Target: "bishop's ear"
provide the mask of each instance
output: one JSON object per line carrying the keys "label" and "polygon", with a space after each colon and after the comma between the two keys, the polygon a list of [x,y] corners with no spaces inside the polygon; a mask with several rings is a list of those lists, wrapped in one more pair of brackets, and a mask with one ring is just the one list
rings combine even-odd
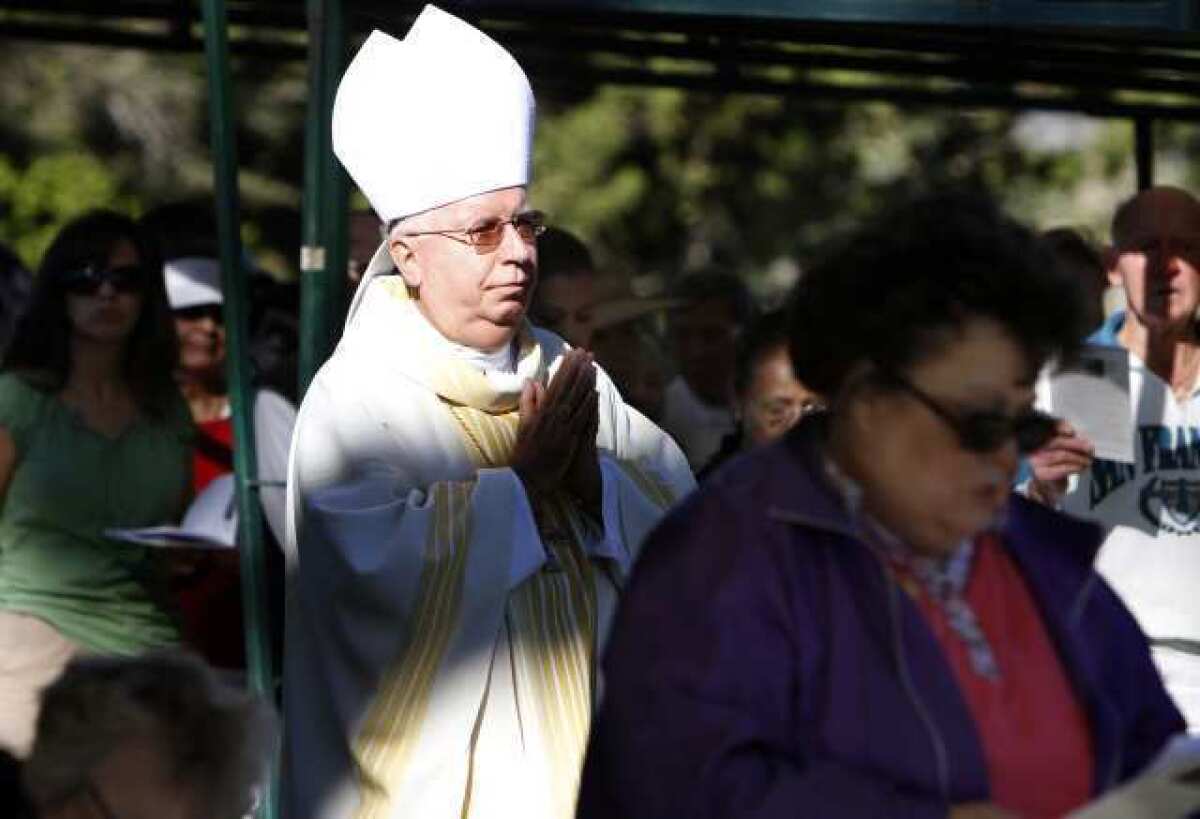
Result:
{"label": "bishop's ear", "polygon": [[395,237],[390,239],[388,249],[394,264],[410,288],[416,288],[420,286],[422,278],[420,259],[416,251],[415,237]]}

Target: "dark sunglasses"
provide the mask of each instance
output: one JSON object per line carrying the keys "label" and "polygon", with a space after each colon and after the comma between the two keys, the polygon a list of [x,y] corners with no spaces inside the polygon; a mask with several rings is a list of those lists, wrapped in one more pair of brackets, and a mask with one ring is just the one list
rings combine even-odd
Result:
{"label": "dark sunglasses", "polygon": [[99,270],[91,266],[67,273],[62,280],[66,291],[74,295],[89,296],[95,295],[106,281],[116,292],[123,293],[141,293],[147,280],[147,271],[140,265],[125,265],[109,269]]}
{"label": "dark sunglasses", "polygon": [[976,410],[959,414],[950,410],[906,379],[894,374],[886,374],[886,380],[915,398],[954,431],[962,448],[971,452],[983,454],[994,452],[1013,438],[1021,455],[1027,455],[1042,448],[1057,434],[1059,418],[1031,408],[1013,416],[993,411]]}
{"label": "dark sunglasses", "polygon": [[207,318],[212,320],[215,324],[223,324],[223,314],[221,305],[217,304],[202,304],[188,307],[173,309],[172,313],[176,318],[193,321],[200,320]]}

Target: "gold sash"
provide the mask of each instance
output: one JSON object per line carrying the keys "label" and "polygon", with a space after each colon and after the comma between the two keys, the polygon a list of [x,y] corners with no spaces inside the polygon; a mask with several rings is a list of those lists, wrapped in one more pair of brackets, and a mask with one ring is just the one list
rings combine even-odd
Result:
{"label": "gold sash", "polygon": [[[531,498],[541,538],[547,551],[545,566],[511,592],[505,614],[517,676],[526,683],[517,690],[531,690],[551,773],[556,816],[572,817],[593,704],[594,661],[597,623],[594,570],[582,543],[594,526],[565,494]],[[435,524],[428,529],[423,568],[406,647],[384,676],[353,747],[363,797],[355,819],[387,818],[393,799],[403,800],[399,789],[427,712],[430,690],[457,623],[471,533],[470,501],[474,483],[440,482],[431,488]],[[457,422],[463,443],[477,469],[510,464],[516,439],[519,393],[496,390],[480,370],[451,355],[427,355],[422,365],[425,383],[437,393]],[[539,346],[526,324],[519,335],[518,370],[546,383],[546,370]],[[379,281],[397,299],[409,298],[399,276]],[[463,793],[463,817],[469,816],[469,793]],[[470,773],[488,760],[470,759]]]}
{"label": "gold sash", "polygon": [[[546,743],[557,815],[565,819],[572,816],[592,714],[596,625],[595,570],[582,544],[588,533],[598,534],[595,524],[587,519],[568,496],[556,494],[531,498],[540,535],[547,552],[547,564],[511,592],[506,616],[517,671],[528,679]],[[468,407],[451,407],[478,468],[503,466],[510,462],[516,436],[517,412],[495,415]]]}

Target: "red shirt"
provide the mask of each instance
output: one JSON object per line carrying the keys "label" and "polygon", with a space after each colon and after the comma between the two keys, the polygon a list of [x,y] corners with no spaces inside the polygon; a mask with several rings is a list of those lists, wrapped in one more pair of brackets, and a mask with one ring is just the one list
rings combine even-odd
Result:
{"label": "red shirt", "polygon": [[194,453],[193,476],[193,490],[198,494],[214,479],[232,471],[232,458],[233,436],[232,418],[227,418],[197,423],[198,434],[202,439],[198,444]]}
{"label": "red shirt", "polygon": [[[185,641],[211,664],[220,668],[245,668],[243,621],[239,569],[235,554],[220,554],[205,562],[199,572],[177,588],[176,597],[181,616]],[[193,467],[194,491],[198,494],[214,479],[232,471],[232,452],[233,430],[231,417],[197,424],[199,439],[194,450]]]}
{"label": "red shirt", "polygon": [[[992,802],[1024,819],[1056,819],[1090,801],[1093,785],[1093,753],[1088,718],[1068,678],[1029,589],[1015,564],[994,534],[977,539],[974,559],[964,594],[992,648],[1001,676],[1000,682],[991,682],[973,671],[965,644],[951,629],[942,610],[923,593],[915,594],[918,605],[950,664],[976,724],[988,770]],[[918,587],[916,583],[903,583],[911,593]]]}

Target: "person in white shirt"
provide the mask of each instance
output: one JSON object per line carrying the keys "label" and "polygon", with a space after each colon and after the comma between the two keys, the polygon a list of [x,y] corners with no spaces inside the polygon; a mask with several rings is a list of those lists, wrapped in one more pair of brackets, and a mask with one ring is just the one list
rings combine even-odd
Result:
{"label": "person in white shirt", "polygon": [[1088,341],[1129,351],[1131,412],[1134,426],[1135,465],[1093,458],[1093,444],[1064,424],[1060,435],[1030,459],[1032,477],[1027,486],[1029,496],[1104,525],[1110,531],[1098,558],[1098,568],[1123,598],[1151,640],[1159,670],[1193,733],[1200,731],[1200,577],[1200,338],[1196,321],[1200,303],[1200,204],[1188,191],[1161,186],[1140,193],[1118,207],[1112,223],[1112,242],[1104,257],[1111,283],[1123,287],[1129,309],[1114,314]]}
{"label": "person in white shirt", "polygon": [[695,486],[682,454],[667,436],[625,403],[589,355],[525,321],[537,274],[536,238],[544,221],[527,203],[534,110],[529,81],[509,54],[478,30],[428,5],[403,41],[374,31],[350,64],[339,86],[332,120],[335,152],[389,231],[360,282],[342,339],[309,388],[299,414],[289,470],[289,541],[294,545],[285,676],[284,812],[291,819],[364,819],[371,817],[568,819],[572,815],[592,710],[602,686],[594,670],[619,594],[645,534],[675,499]]}

